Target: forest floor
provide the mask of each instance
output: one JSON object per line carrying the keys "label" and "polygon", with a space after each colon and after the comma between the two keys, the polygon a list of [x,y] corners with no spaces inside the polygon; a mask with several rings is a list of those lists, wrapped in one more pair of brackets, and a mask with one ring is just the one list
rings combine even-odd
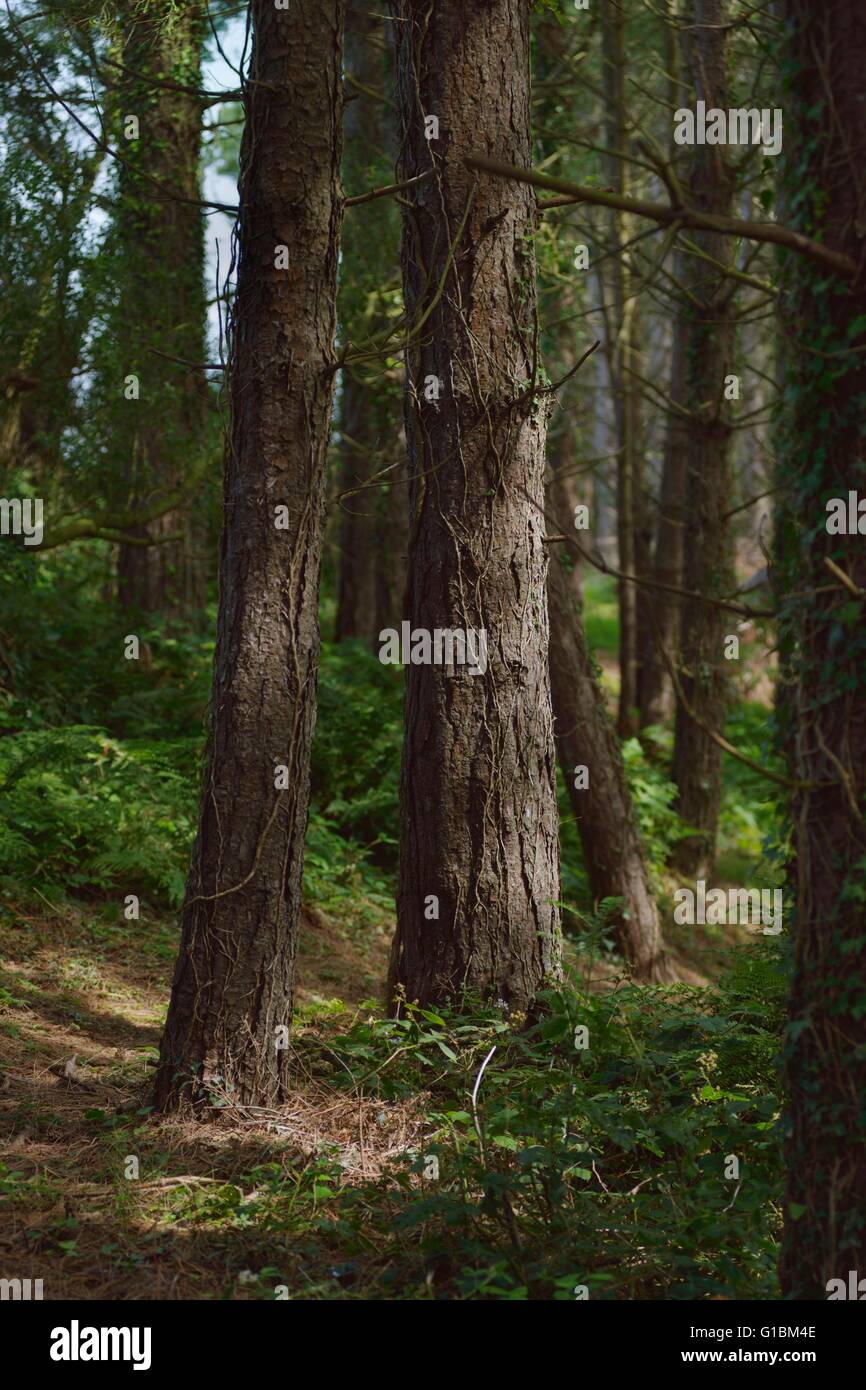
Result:
{"label": "forest floor", "polygon": [[[189,792],[199,739],[185,732],[147,747],[87,727],[22,734],[20,751],[10,738],[0,832],[26,858],[0,897],[0,1278],[42,1278],[46,1300],[572,1298],[577,1281],[597,1298],[773,1297],[780,1209],[776,1062],[786,986],[780,945],[745,927],[675,926],[667,851],[676,827],[664,738],[625,744],[629,775],[679,984],[669,988],[630,984],[599,905],[591,903],[574,819],[561,788],[566,984],[541,1000],[533,1018],[507,1020],[494,1008],[413,1012],[395,1022],[381,1007],[393,923],[396,784],[388,780],[399,759],[401,692],[388,670],[362,652],[325,644],[317,801],[310,814],[291,1051],[292,1094],[279,1111],[250,1113],[213,1105],[203,1120],[153,1115],[150,1094],[178,944],[176,912],[196,810]],[[715,887],[764,883],[774,817],[760,775],[733,760],[727,764]],[[586,627],[612,706],[617,686],[615,593],[609,584],[595,588]],[[732,711],[729,736],[763,767],[769,709],[753,700]],[[141,921],[127,921],[118,906],[124,881],[143,885]],[[722,1169],[730,1154],[740,1155],[750,1178],[734,1191]],[[592,1049],[577,1053],[576,1023],[592,1028]],[[357,781],[343,784],[359,746],[366,760]],[[470,1097],[492,1052],[477,1110]],[[424,1172],[429,1155],[438,1155],[442,1181]]]}
{"label": "forest floor", "polygon": [[[153,1121],[138,1129],[132,1146],[120,1120],[145,1116],[177,948],[176,919],[109,923],[79,907],[37,916],[7,904],[0,925],[0,1002],[5,1016],[0,1028],[0,1193],[6,1213],[0,1243],[4,1274],[45,1279],[45,1298],[192,1298],[215,1295],[245,1297],[241,1271],[269,1263],[251,1231],[219,1234],[201,1229],[201,1209],[215,1192],[228,1207],[253,1200],[257,1169],[270,1162],[309,1158],[336,1145],[345,1161],[347,1176],[373,1177],[384,1159],[408,1147],[419,1124],[411,1106],[388,1107],[374,1102],[327,1094],[315,1076],[299,1074],[297,1095],[286,1112],[257,1124],[235,1116],[204,1125],[177,1120]],[[372,999],[385,972],[389,940],[385,931],[365,931],[363,947],[316,909],[305,909],[298,965],[297,1000],[301,1031],[323,1025],[335,1011],[344,1028],[363,999]],[[131,1181],[125,1174],[128,1156],[138,1159],[139,1178]]]}
{"label": "forest floor", "polygon": [[[6,901],[0,921],[0,1193],[6,1213],[0,1238],[0,1271],[8,1277],[43,1278],[47,1299],[262,1298],[262,1279],[289,1278],[293,1297],[322,1296],[328,1285],[339,1291],[342,1266],[340,1236],[317,1231],[317,1210],[333,1195],[334,1164],[344,1184],[375,1182],[430,1132],[422,1093],[396,1101],[328,1088],[327,1063],[310,1065],[297,1053],[297,1088],[290,1105],[265,1116],[219,1114],[205,1123],[150,1115],[150,1090],[178,940],[173,916],[140,923],[106,919],[104,910],[72,904],[42,912]],[[296,1043],[311,1034],[327,1049],[327,1037],[348,1029],[373,1003],[385,974],[391,927],[386,920],[358,935],[314,908],[305,908],[298,967]],[[720,942],[693,939],[676,951],[681,978],[700,985],[723,957]],[[567,943],[570,976],[585,987],[603,991],[617,982],[614,967],[576,955]],[[277,1181],[284,1194],[298,1184],[298,1219],[269,1230],[266,1199]],[[328,1175],[316,1180],[319,1157],[327,1156]]]}

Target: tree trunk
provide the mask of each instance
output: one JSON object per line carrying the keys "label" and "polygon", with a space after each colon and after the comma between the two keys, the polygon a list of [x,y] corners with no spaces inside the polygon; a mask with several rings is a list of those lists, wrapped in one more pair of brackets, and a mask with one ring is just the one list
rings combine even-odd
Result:
{"label": "tree trunk", "polygon": [[[394,553],[405,550],[406,490],[393,467],[376,486],[363,486],[380,470],[395,462],[403,451],[400,384],[394,372],[383,373],[378,362],[347,365],[340,384],[341,491],[354,494],[340,499],[338,599],[335,628],[336,639],[359,638],[377,652],[379,630],[399,620],[402,588],[395,595],[393,581]],[[365,0],[349,0],[346,11],[345,62],[350,99],[345,108],[344,180],[349,196],[392,182],[396,140],[392,112],[383,95],[391,68],[384,15]],[[399,218],[393,199],[382,198],[350,210],[343,238],[339,308],[341,337],[363,350],[371,339],[383,336],[388,326],[387,281],[383,288],[383,262],[398,262]],[[394,499],[399,506],[400,524],[392,528]]]}
{"label": "tree trunk", "polygon": [[[652,578],[660,584],[683,588],[687,509],[686,498],[690,441],[688,422],[672,408],[666,424]],[[674,665],[678,664],[680,648],[681,603],[676,594],[660,588],[652,590],[653,605],[649,620],[649,642],[641,687],[641,727],[665,722],[674,712],[674,698],[665,653]],[[685,360],[689,325],[684,306],[677,302],[673,325],[669,393],[671,405],[684,406]],[[681,281],[686,273],[682,257],[677,255],[674,272]]]}
{"label": "tree trunk", "polygon": [[[253,0],[254,44],[241,155],[239,257],[231,379],[232,423],[226,462],[220,605],[209,754],[199,827],[181,920],[182,937],[157,1077],[157,1105],[172,1108],[189,1098],[226,1098],[242,1104],[273,1105],[286,1093],[285,1029],[290,1024],[319,651],[318,590],[324,515],[325,460],[332,400],[336,281],[340,217],[341,1],[277,11],[270,0]],[[287,249],[288,269],[278,268],[280,246]]]}
{"label": "tree trunk", "polygon": [[[547,442],[547,511],[559,519],[563,528],[572,526],[576,505],[587,505],[591,521],[595,521],[592,472],[581,470],[579,440],[580,374],[565,381],[556,394],[556,404],[549,424]],[[547,160],[562,154],[554,132],[562,84],[572,80],[573,70],[570,61],[574,51],[575,31],[585,35],[584,27],[564,22],[555,11],[542,10],[532,19],[535,44],[533,74],[536,88],[548,93],[534,99],[535,124],[543,132],[536,135],[536,166],[545,166]],[[568,375],[584,348],[585,329],[579,310],[586,308],[580,273],[575,273],[572,244],[560,237],[557,245],[556,266],[559,274],[547,284],[542,276],[540,290],[543,304],[547,299],[554,322],[544,336],[549,375],[558,382]],[[570,593],[579,606],[582,601],[581,559],[577,552],[570,552],[559,561]]]}
{"label": "tree trunk", "polygon": [[374,542],[377,556],[376,575],[376,615],[377,651],[379,645],[378,634],[387,627],[394,627],[402,618],[406,573],[408,534],[408,478],[405,459],[406,441],[402,421],[394,436],[396,451],[388,476],[390,480],[383,489],[377,510],[377,529]]}
{"label": "tree trunk", "polygon": [[[617,443],[617,532],[618,566],[622,573],[635,575],[646,560],[640,540],[642,494],[641,425],[640,400],[634,375],[638,350],[638,302],[631,292],[631,278],[620,249],[630,237],[630,219],[615,211],[609,217],[611,244],[614,254],[610,269],[614,317],[612,330],[616,340],[607,347],[616,397]],[[620,5],[606,5],[602,12],[602,38],[608,182],[617,193],[628,194],[628,140],[625,89],[625,9]],[[618,581],[620,694],[617,731],[624,737],[637,732],[640,702],[639,627],[640,594],[634,581]]]}
{"label": "tree trunk", "polygon": [[[630,418],[628,436],[630,443],[633,502],[633,573],[641,579],[652,574],[653,547],[652,508],[647,484],[646,447],[646,428],[644,418],[642,389],[635,377],[630,377],[628,399]],[[631,586],[635,590],[636,620],[636,701],[632,717],[628,724],[629,729],[639,729],[647,664],[651,659],[653,647],[652,625],[656,596],[646,584],[639,583]],[[647,371],[643,358],[643,339],[647,331],[647,322],[640,311],[640,299],[636,296],[632,301],[629,320],[628,367],[646,377]]]}
{"label": "tree trunk", "polygon": [[376,412],[376,400],[348,367],[341,383],[339,410],[341,473],[341,493],[348,494],[340,497],[339,562],[335,640],[340,641],[350,638],[360,639],[374,650],[378,649],[377,561],[376,534],[380,496],[377,487],[363,486],[379,466],[375,450],[377,435],[369,428],[370,416]]}
{"label": "tree trunk", "polygon": [[[669,387],[671,411],[666,421],[652,572],[655,582],[680,588],[683,584],[688,443],[687,422],[672,407],[684,405],[686,349],[689,323],[683,299],[674,301]],[[673,717],[675,708],[674,693],[665,656],[666,652],[674,666],[679,662],[681,615],[680,599],[661,587],[650,591],[651,604],[641,684],[641,728],[666,722]],[[678,0],[666,0],[662,33],[671,132],[667,149],[668,162],[676,171],[678,147],[673,139],[674,113],[688,97],[682,78],[678,32],[675,25],[678,15]],[[674,278],[683,284],[687,274],[683,254],[678,248],[674,254]]]}
{"label": "tree trunk", "polygon": [[404,219],[403,270],[406,307],[413,335],[407,347],[407,437],[412,479],[412,523],[406,610],[413,629],[470,629],[487,634],[487,672],[473,676],[467,666],[411,665],[407,668],[397,932],[392,953],[389,987],[426,1003],[478,994],[524,1010],[544,980],[560,974],[558,832],[549,676],[544,531],[544,449],[548,407],[535,355],[536,285],[532,241],[535,199],[526,186],[470,173],[461,157],[475,151],[524,166],[530,163],[528,4],[523,0],[469,7],[457,0],[395,0],[402,180],[434,172],[412,191]]}
{"label": "tree trunk", "polygon": [[[132,536],[141,543],[118,547],[118,590],[121,607],[130,614],[194,615],[204,605],[207,535],[200,509],[193,506],[205,469],[208,388],[199,367],[205,360],[204,246],[199,173],[202,109],[199,97],[177,88],[199,88],[206,19],[198,0],[162,1],[123,18],[122,74],[119,80],[116,142],[120,153],[116,234],[120,278],[117,335],[122,354],[124,380],[115,382],[117,433],[123,471],[124,507],[134,511],[187,483],[190,506],[133,529]],[[139,399],[125,398],[125,380],[132,374],[138,378]],[[138,119],[139,134],[128,139],[128,118]]]}
{"label": "tree trunk", "polygon": [[8,372],[0,398],[0,479],[5,480],[8,471],[24,470],[31,475],[37,488],[57,487],[64,475],[62,435],[75,415],[73,372],[80,359],[87,326],[86,315],[71,293],[76,277],[76,243],[63,236],[64,229],[74,229],[87,222],[91,208],[94,185],[104,158],[101,152],[91,153],[57,190],[60,201],[58,229],[64,251],[56,258],[43,248],[44,259],[37,283],[32,316],[18,321],[14,340],[8,318],[6,348],[9,352],[16,338],[20,344],[14,369]]}
{"label": "tree trunk", "polygon": [[[586,869],[596,905],[609,897],[623,900],[611,919],[623,953],[638,979],[659,982],[675,978],[666,955],[657,906],[651,890],[618,743],[595,678],[579,615],[569,594],[565,573],[557,558],[552,557],[548,574],[548,596],[551,634],[549,660],[557,745],[561,767],[579,830]],[[576,786],[578,768],[588,770],[588,786]]]}
{"label": "tree trunk", "polygon": [[[685,588],[714,600],[730,593],[733,585],[728,526],[724,518],[730,504],[730,417],[724,398],[724,378],[732,369],[733,336],[730,280],[706,261],[690,257],[689,290],[701,308],[693,307],[686,351],[685,396],[691,415],[689,434]],[[729,613],[710,602],[691,601],[683,607],[680,691],[676,709],[673,778],[678,788],[677,813],[697,832],[678,842],[672,860],[683,874],[706,879],[712,870],[721,793],[722,751],[692,716],[720,734],[724,732],[729,684],[724,650],[732,619]],[[728,109],[726,0],[695,0],[692,60],[696,91],[709,108]],[[730,216],[733,182],[720,146],[697,145],[689,192],[693,205],[711,214]],[[691,239],[705,255],[727,267],[732,261],[731,238],[714,232],[696,232]]]}
{"label": "tree trunk", "polygon": [[[552,437],[548,456],[550,469],[547,486],[550,512],[563,520],[563,529],[573,525],[576,506],[581,503],[589,508],[590,517],[594,517],[592,475],[586,472],[581,479],[578,475],[576,425],[574,419],[574,404],[570,407],[560,400],[560,408],[567,417],[560,421],[560,430]],[[580,555],[576,552],[568,555],[568,568],[558,561],[570,597],[579,609],[583,602]]]}
{"label": "tree trunk", "polygon": [[[782,730],[797,788],[792,796],[795,968],[784,1057],[787,1095],[787,1194],[781,1277],[784,1296],[800,1300],[825,1300],[830,1280],[866,1277],[866,933],[863,926],[866,895],[866,638],[863,604],[827,571],[830,559],[862,593],[866,586],[866,543],[862,534],[829,534],[828,501],[866,495],[866,293],[862,273],[853,285],[832,279],[802,259],[788,261],[782,305],[787,380],[779,472],[785,507],[779,568],[783,668],[789,677],[785,706],[792,717]],[[780,7],[786,30],[785,68],[790,84],[785,110],[783,178],[787,198],[786,221],[863,265],[866,260],[866,109],[862,77],[866,67],[866,9],[859,0],[834,0],[819,6],[800,0],[783,0]]]}

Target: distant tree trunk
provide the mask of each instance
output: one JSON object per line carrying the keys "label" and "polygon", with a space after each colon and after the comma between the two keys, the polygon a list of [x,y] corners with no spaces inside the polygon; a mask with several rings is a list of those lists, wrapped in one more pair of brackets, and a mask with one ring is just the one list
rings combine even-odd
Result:
{"label": "distant tree trunk", "polygon": [[[546,482],[548,512],[561,519],[562,526],[572,526],[575,508],[580,503],[588,507],[591,520],[595,521],[592,473],[580,471],[579,376],[567,380],[556,393],[556,405],[549,424],[547,446],[548,475]],[[562,83],[570,79],[576,25],[564,22],[555,11],[540,10],[533,20],[535,43],[534,87],[537,94],[540,85],[544,94],[535,98],[536,123],[542,128],[535,141],[540,161],[558,154],[556,135],[547,128],[555,124]],[[541,293],[548,294],[555,320],[544,339],[550,376],[557,381],[566,376],[583,350],[585,331],[579,310],[585,308],[580,276],[569,256],[567,241],[558,248],[558,277],[546,285],[542,279]],[[563,558],[567,587],[578,604],[582,601],[581,568],[580,556],[571,550]]]}
{"label": "distant tree trunk", "polygon": [[[548,575],[548,595],[551,635],[549,656],[556,739],[561,766],[581,838],[585,866],[596,904],[611,897],[621,899],[620,907],[611,918],[622,951],[640,980],[665,981],[674,978],[665,950],[657,906],[651,890],[619,746],[596,681],[580,618],[569,595],[566,575],[556,555],[551,560]],[[586,768],[589,783],[580,789],[575,785],[577,769]]]}
{"label": "distant tree trunk", "polygon": [[[724,398],[724,377],[731,370],[733,347],[731,280],[706,261],[692,257],[687,285],[700,308],[693,307],[686,351],[685,392],[689,412],[687,516],[685,546],[685,588],[716,600],[730,593],[733,585],[729,530],[724,516],[730,505],[730,417]],[[677,809],[682,819],[697,832],[678,842],[672,859],[681,873],[706,879],[712,871],[721,794],[722,752],[692,716],[719,733],[724,733],[729,685],[724,647],[732,622],[730,614],[713,603],[692,600],[682,606],[681,694],[677,701],[673,777],[678,790]],[[728,7],[724,0],[695,0],[692,60],[696,91],[709,107],[729,108],[726,67]],[[731,215],[733,180],[720,146],[696,145],[689,193],[694,205],[712,214]],[[705,255],[727,267],[732,261],[731,238],[712,232],[695,232],[692,239]]]}
{"label": "distant tree trunk", "polygon": [[[671,410],[666,425],[652,577],[660,585],[682,588],[687,525],[687,466],[690,450],[689,423],[672,409],[674,405],[684,406],[685,360],[688,325],[682,306],[678,306],[674,316],[669,387]],[[676,594],[662,587],[651,590],[653,604],[649,619],[649,637],[641,690],[641,726],[659,724],[670,718],[675,708],[672,686],[664,653],[676,666],[680,649],[681,603]],[[675,271],[680,279],[685,273],[682,258],[677,256]]]}
{"label": "distant tree trunk", "polygon": [[[564,525],[572,525],[576,508],[579,504],[588,506],[590,516],[594,516],[592,480],[591,474],[586,474],[582,481],[578,475],[578,457],[574,397],[571,406],[559,402],[566,418],[559,420],[559,428],[552,435],[549,453],[550,472],[547,488],[551,512],[563,519]],[[575,553],[568,556],[568,568],[558,561],[569,595],[578,606],[582,603],[581,567],[579,555]]]}
{"label": "distant tree trunk", "polygon": [[[669,387],[670,411],[666,422],[652,569],[653,579],[659,584],[683,588],[688,442],[687,421],[673,407],[684,406],[686,352],[689,326],[685,303],[677,299],[673,314]],[[681,610],[680,601],[674,593],[660,587],[650,590],[651,609],[647,615],[646,643],[641,682],[641,727],[669,721],[675,710],[673,689],[664,653],[675,664],[679,661]],[[673,115],[687,96],[682,80],[678,37],[672,23],[677,18],[678,0],[666,0],[666,18],[662,27],[665,70],[668,77],[667,99],[671,118],[671,132],[667,152],[669,162],[676,167],[677,147],[673,139]],[[682,284],[687,277],[683,254],[678,249],[674,256],[674,277]]]}
{"label": "distant tree trunk", "polygon": [[[8,470],[26,469],[38,485],[58,484],[64,465],[61,437],[75,413],[73,371],[80,360],[87,323],[86,314],[70,293],[76,274],[75,243],[67,240],[60,260],[46,255],[38,282],[38,299],[33,317],[25,325],[20,323],[20,345],[14,369],[7,374],[0,397],[0,480]],[[98,151],[82,162],[75,174],[58,187],[60,227],[76,228],[88,219],[95,182],[104,157]]]}
{"label": "distant tree trunk", "polygon": [[[629,219],[622,213],[610,214],[611,242],[616,251],[611,266],[615,343],[608,346],[615,391],[618,444],[617,481],[617,530],[619,571],[634,576],[648,560],[642,540],[642,431],[640,397],[634,376],[639,350],[638,304],[630,289],[632,278],[619,250],[629,238]],[[608,180],[616,193],[629,193],[627,113],[625,91],[625,8],[620,5],[606,5],[602,11],[602,38]],[[636,583],[624,580],[618,581],[620,685],[618,731],[623,737],[637,732],[640,703],[640,635],[639,614],[642,602]]]}
{"label": "distant tree trunk", "polygon": [[[642,390],[638,382],[632,378],[630,394],[632,455],[634,508],[633,531],[634,574],[640,578],[651,577],[653,557],[653,515],[651,498],[647,483],[646,451],[647,443]],[[652,623],[656,596],[646,583],[631,585],[636,591],[637,650],[636,655],[637,690],[635,707],[628,727],[634,731],[640,728],[646,670],[653,651]],[[643,340],[646,333],[646,321],[640,313],[639,302],[636,298],[630,324],[629,363],[631,369],[647,375],[643,356]]]}
{"label": "distant tree trunk", "polygon": [[[198,89],[207,18],[199,0],[162,0],[123,11],[122,71],[117,92],[120,163],[116,231],[120,280],[117,336],[123,358],[123,377],[138,376],[140,399],[123,398],[124,380],[116,381],[118,441],[122,456],[125,508],[134,511],[183,486],[189,487],[189,505],[132,530],[133,538],[154,543],[121,545],[118,552],[118,590],[121,607],[129,613],[193,614],[201,610],[205,596],[207,534],[200,508],[193,505],[203,477],[208,388],[199,367],[205,360],[204,246],[199,173],[202,109],[200,98],[179,88]],[[133,116],[139,123],[139,134],[128,139],[126,121]]]}
{"label": "distant tree trunk", "polygon": [[389,985],[427,1003],[476,993],[524,1010],[544,980],[560,974],[558,838],[554,753],[547,658],[548,629],[544,535],[544,446],[548,410],[534,358],[536,295],[532,239],[535,199],[526,186],[470,173],[460,157],[478,151],[515,164],[530,164],[528,2],[507,0],[495,6],[467,6],[459,0],[395,0],[402,180],[434,171],[413,193],[404,217],[404,294],[413,334],[407,350],[407,436],[413,483],[407,614],[413,629],[459,628],[487,632],[487,673],[472,676],[465,666],[410,665],[407,670],[397,929]]}
{"label": "distant tree trunk", "polygon": [[[363,484],[381,469],[397,460],[401,452],[401,395],[399,384],[375,362],[349,365],[342,376],[340,399],[342,490],[351,494],[340,502],[340,556],[335,634],[338,641],[355,636],[377,651],[379,630],[399,619],[400,596],[392,595],[389,573],[393,551],[398,549],[405,529],[406,491],[396,483],[393,469],[375,487]],[[344,182],[350,196],[392,182],[396,147],[394,115],[385,97],[394,63],[384,14],[365,0],[348,0],[346,13],[345,62],[348,90],[344,121]],[[344,231],[339,307],[341,337],[363,350],[371,339],[384,334],[388,324],[387,282],[383,283],[383,267],[392,252],[395,265],[399,254],[399,216],[393,200],[385,197],[351,211]],[[399,494],[403,522],[392,535],[388,522],[391,487]],[[389,622],[382,623],[384,604]]]}
{"label": "distant tree trunk", "polygon": [[376,406],[369,390],[356,377],[350,368],[343,372],[339,410],[341,470],[341,491],[346,494],[340,498],[339,565],[335,637],[338,642],[351,637],[363,640],[373,649],[377,646],[379,612],[376,601],[377,569],[376,524],[379,499],[378,488],[363,485],[377,469],[375,450],[376,435],[369,429],[369,420]]}
{"label": "distant tree trunk", "polygon": [[[863,603],[827,570],[831,560],[862,594],[866,586],[866,541],[861,533],[829,533],[828,501],[866,496],[866,294],[862,272],[853,284],[832,280],[802,259],[788,258],[781,303],[787,378],[778,480],[784,494],[784,523],[777,552],[783,667],[787,677],[783,738],[798,787],[792,794],[795,968],[784,1057],[787,1095],[787,1182],[781,1276],[783,1295],[796,1300],[826,1300],[829,1280],[840,1279],[847,1293],[850,1270],[866,1278],[866,1037],[866,822],[866,632]],[[832,0],[820,6],[801,0],[783,0],[779,7],[785,27],[784,70],[788,76],[782,171],[787,204],[785,221],[866,266],[866,7],[858,0]]]}
{"label": "distant tree trunk", "polygon": [[402,617],[406,580],[407,548],[409,531],[408,516],[408,478],[405,460],[406,442],[402,421],[394,437],[396,453],[388,474],[390,480],[383,489],[377,508],[375,545],[377,554],[375,599],[376,603],[376,649],[379,645],[378,634],[384,629],[399,624]]}
{"label": "distant tree trunk", "polygon": [[332,400],[336,281],[341,210],[340,157],[342,3],[337,0],[277,12],[271,0],[253,0],[254,44],[241,155],[239,259],[231,370],[232,425],[226,463],[220,606],[209,753],[199,827],[181,920],[182,936],[157,1078],[157,1105],[168,1109],[191,1099],[226,1096],[244,1105],[277,1103],[285,1093],[287,1064],[279,1030],[290,1024],[319,651],[318,590],[324,515],[325,462]]}

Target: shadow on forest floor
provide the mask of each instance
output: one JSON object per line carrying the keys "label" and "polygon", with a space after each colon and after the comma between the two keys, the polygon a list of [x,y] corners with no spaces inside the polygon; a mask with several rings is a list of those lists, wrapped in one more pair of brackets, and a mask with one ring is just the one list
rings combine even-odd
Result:
{"label": "shadow on forest floor", "polygon": [[[177,938],[173,921],[103,923],[71,907],[56,917],[7,914],[0,936],[0,1192],[6,1212],[0,1242],[0,1273],[7,1277],[43,1278],[46,1299],[260,1297],[252,1280],[238,1282],[241,1272],[276,1266],[302,1288],[329,1278],[328,1241],[295,1252],[291,1231],[207,1229],[215,1216],[255,1202],[257,1177],[281,1174],[286,1183],[320,1153],[343,1155],[347,1177],[375,1178],[386,1161],[408,1149],[420,1123],[416,1107],[335,1094],[299,1067],[298,1094],[278,1119],[248,1123],[219,1116],[206,1124],[148,1116],[150,1087],[169,991]],[[388,946],[385,932],[371,932],[364,951],[313,909],[306,910],[297,991],[301,1029],[315,1027],[315,1013],[370,998],[384,972]],[[139,1178],[131,1182],[124,1172],[137,1159]],[[72,1057],[74,1080],[63,1074]]]}
{"label": "shadow on forest floor", "polygon": [[[336,1040],[373,1013],[388,955],[390,922],[356,932],[305,907],[293,1043],[297,1090],[279,1111],[250,1115],[214,1112],[204,1121],[151,1114],[150,1089],[177,945],[175,921],[164,917],[134,923],[108,918],[105,907],[64,905],[38,916],[29,902],[7,902],[0,917],[0,1193],[5,1211],[0,1241],[0,1277],[42,1279],[45,1299],[270,1299],[282,1284],[298,1299],[387,1297],[390,1279],[399,1298],[401,1260],[423,1270],[412,1297],[437,1297],[439,1282],[449,1291],[456,1267],[423,1256],[424,1224],[402,1226],[390,1249],[377,1237],[421,1179],[409,1164],[436,1142],[437,1124],[423,1070],[413,1093],[398,1089],[393,1096],[333,1081],[342,1064]],[[567,946],[572,981],[600,999],[614,995],[622,976],[611,966],[579,956]],[[706,981],[677,948],[685,979]],[[346,1193],[354,1202],[350,1228],[344,1220]]]}

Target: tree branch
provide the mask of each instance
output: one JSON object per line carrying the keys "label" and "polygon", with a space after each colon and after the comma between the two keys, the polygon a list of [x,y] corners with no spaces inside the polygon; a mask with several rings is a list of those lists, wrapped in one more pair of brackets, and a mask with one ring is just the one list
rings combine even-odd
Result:
{"label": "tree branch", "polygon": [[409,189],[419,184],[429,178],[433,171],[429,170],[406,181],[377,188],[361,194],[348,197],[344,199],[344,207],[358,206],[382,197],[390,196]]}
{"label": "tree branch", "polygon": [[564,198],[556,200],[556,206],[572,203],[584,203],[627,212],[665,224],[678,221],[685,227],[712,231],[743,237],[752,241],[776,244],[796,252],[846,278],[852,278],[858,274],[860,267],[852,258],[812,240],[789,228],[771,222],[757,222],[703,213],[696,209],[654,202],[584,186],[482,156],[466,156],[464,162],[469,168],[565,194]]}

